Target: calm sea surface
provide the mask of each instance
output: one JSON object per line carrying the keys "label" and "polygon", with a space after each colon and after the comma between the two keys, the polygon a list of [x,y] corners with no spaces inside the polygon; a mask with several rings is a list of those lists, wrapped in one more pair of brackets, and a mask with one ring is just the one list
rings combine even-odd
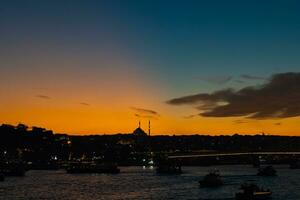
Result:
{"label": "calm sea surface", "polygon": [[[156,175],[155,170],[151,169],[144,169],[140,167],[121,167],[121,173],[116,175],[94,174],[81,174],[77,175],[64,173],[66,172],[62,170],[58,171],[29,171],[24,178],[8,177],[4,182],[0,182],[0,199],[6,200],[15,199],[33,200],[37,199],[48,200],[52,199],[67,200],[75,200],[79,199],[86,200],[94,199],[107,200],[141,200],[156,199],[160,200],[177,199],[181,200],[192,199],[225,199],[232,198],[239,187],[244,181],[253,181],[264,187],[273,190],[273,200],[300,200],[300,170],[290,170],[286,165],[280,165],[274,166],[278,173],[278,177],[261,177],[255,176],[257,170],[251,166],[243,165],[233,166],[201,167],[183,167],[184,174],[180,175]],[[217,189],[200,189],[198,183],[199,180],[212,169],[218,169],[224,177],[225,185]]]}

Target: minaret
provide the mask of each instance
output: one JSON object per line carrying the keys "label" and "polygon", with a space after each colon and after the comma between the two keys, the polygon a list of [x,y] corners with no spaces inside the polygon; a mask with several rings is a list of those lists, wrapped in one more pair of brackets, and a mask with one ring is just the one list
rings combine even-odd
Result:
{"label": "minaret", "polygon": [[149,119],[148,130],[149,137],[151,132],[150,131],[151,126],[150,121]]}
{"label": "minaret", "polygon": [[138,126],[140,129],[141,124],[139,120],[139,126]]}

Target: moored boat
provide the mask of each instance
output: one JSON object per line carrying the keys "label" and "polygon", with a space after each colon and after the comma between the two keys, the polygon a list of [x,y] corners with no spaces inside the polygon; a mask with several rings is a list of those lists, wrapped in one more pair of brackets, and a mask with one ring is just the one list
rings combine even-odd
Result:
{"label": "moored boat", "polygon": [[266,200],[271,198],[272,192],[269,190],[265,190],[261,188],[260,188],[255,184],[243,184],[240,189],[243,191],[236,193],[235,198],[237,200]]}
{"label": "moored boat", "polygon": [[218,187],[223,185],[223,180],[222,180],[220,175],[218,171],[214,171],[212,172],[208,173],[210,174],[205,175],[203,179],[199,181],[200,187]]}

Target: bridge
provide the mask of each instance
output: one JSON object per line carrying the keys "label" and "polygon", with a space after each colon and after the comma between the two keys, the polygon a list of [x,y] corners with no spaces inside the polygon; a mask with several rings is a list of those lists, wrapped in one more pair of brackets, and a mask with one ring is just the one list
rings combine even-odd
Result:
{"label": "bridge", "polygon": [[189,158],[193,158],[210,157],[218,157],[235,156],[249,156],[254,155],[252,156],[270,155],[300,155],[300,152],[241,152],[239,153],[219,153],[201,154],[183,155],[178,155],[168,156],[169,159],[174,159]]}

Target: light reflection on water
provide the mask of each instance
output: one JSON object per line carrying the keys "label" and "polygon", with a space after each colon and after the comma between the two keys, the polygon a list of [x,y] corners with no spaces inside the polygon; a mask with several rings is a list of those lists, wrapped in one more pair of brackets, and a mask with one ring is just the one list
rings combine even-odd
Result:
{"label": "light reflection on water", "polygon": [[[15,178],[11,177],[0,183],[0,200],[21,199],[30,200],[41,199],[46,200],[50,199],[65,200],[75,200],[79,199],[90,200],[94,199],[105,200],[143,200],[150,199],[167,200],[175,199],[184,200],[188,199],[215,198],[224,199],[233,197],[242,182],[249,180],[253,180],[263,187],[273,190],[273,200],[300,200],[300,170],[291,170],[286,166],[280,165],[274,166],[278,173],[278,177],[262,177],[254,176],[257,169],[244,165],[246,166],[227,166],[205,167],[183,167],[184,174],[172,176],[166,175],[160,176],[155,174],[155,170],[151,169],[144,169],[141,167],[121,167],[121,173],[116,175],[94,174],[66,174],[64,170],[56,171],[29,171],[24,178]],[[199,189],[198,181],[207,173],[214,168],[219,170],[224,179],[226,185],[217,189]]]}

